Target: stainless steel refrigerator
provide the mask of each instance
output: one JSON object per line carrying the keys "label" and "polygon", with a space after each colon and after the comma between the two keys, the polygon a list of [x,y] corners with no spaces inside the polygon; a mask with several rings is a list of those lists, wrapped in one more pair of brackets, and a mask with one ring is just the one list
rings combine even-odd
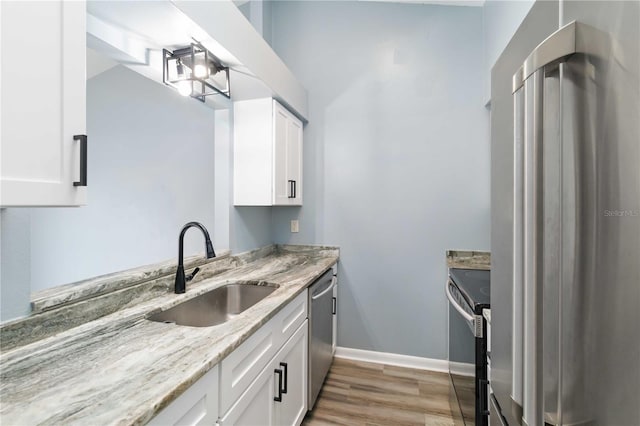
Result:
{"label": "stainless steel refrigerator", "polygon": [[491,390],[490,425],[640,425],[640,1],[537,1],[492,70],[491,122],[492,142],[492,193]]}

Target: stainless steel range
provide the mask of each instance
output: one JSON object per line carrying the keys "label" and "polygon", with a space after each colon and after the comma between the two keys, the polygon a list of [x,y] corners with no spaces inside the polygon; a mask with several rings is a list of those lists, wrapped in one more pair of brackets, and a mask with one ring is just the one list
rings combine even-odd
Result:
{"label": "stainless steel range", "polygon": [[488,405],[487,342],[488,338],[486,321],[483,316],[483,309],[489,308],[490,294],[490,272],[485,270],[475,270],[450,268],[445,290],[450,303],[449,310],[449,370],[455,393],[456,400],[452,404],[459,407],[459,418],[457,423],[467,426],[473,425],[484,426],[488,425]]}

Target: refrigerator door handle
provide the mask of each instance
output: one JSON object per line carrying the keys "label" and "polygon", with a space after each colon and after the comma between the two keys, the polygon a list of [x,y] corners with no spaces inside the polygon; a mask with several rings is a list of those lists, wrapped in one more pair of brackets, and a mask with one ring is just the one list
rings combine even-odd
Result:
{"label": "refrigerator door handle", "polygon": [[512,399],[522,405],[523,379],[523,313],[524,309],[523,294],[524,231],[524,108],[524,89],[521,88],[513,94],[514,108],[514,171],[513,180],[514,184],[513,201],[513,277],[512,310],[512,370],[511,393]]}
{"label": "refrigerator door handle", "polygon": [[555,63],[564,61],[565,59],[578,51],[578,46],[576,34],[576,29],[578,25],[576,21],[572,21],[553,33],[537,46],[526,59],[523,65],[515,74],[513,78],[513,86],[512,91],[515,93],[519,88],[523,86],[525,81],[538,70],[548,65]]}
{"label": "refrigerator door handle", "polygon": [[524,224],[524,259],[523,263],[524,281],[523,295],[524,299],[524,350],[523,381],[524,421],[530,425],[542,425],[543,399],[542,358],[543,342],[543,271],[543,229],[544,223],[543,204],[543,116],[544,70],[538,70],[525,81],[525,129],[524,136],[525,180],[524,189],[525,193]]}
{"label": "refrigerator door handle", "polygon": [[[512,94],[523,86],[525,81],[539,69],[564,62],[575,53],[581,53],[593,55],[597,57],[607,57],[611,49],[619,50],[619,44],[605,33],[591,26],[576,21],[572,21],[556,31],[539,44],[526,59],[524,63],[515,73],[512,80]],[[616,57],[626,69],[625,57],[620,55]]]}

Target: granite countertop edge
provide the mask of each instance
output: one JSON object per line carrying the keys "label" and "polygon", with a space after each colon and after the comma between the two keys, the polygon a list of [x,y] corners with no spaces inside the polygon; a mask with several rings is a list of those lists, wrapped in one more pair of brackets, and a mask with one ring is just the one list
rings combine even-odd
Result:
{"label": "granite countertop edge", "polygon": [[489,251],[475,250],[465,250],[453,249],[451,250],[446,250],[446,259],[448,268],[474,269],[481,270],[491,270],[491,255]]}
{"label": "granite countertop edge", "polygon": [[[182,295],[164,295],[28,345],[1,354],[0,366],[3,383],[0,393],[3,401],[0,417],[8,423],[52,423],[85,424],[89,421],[99,424],[145,424],[229,354],[338,261],[339,248],[326,246],[293,246],[283,245],[274,250],[260,250],[235,256],[239,264],[236,268],[202,281]],[[238,280],[262,280],[278,284],[278,289],[234,319],[219,326],[199,328],[154,323],[145,319],[153,312],[163,310],[230,282]],[[105,355],[104,365],[94,363]],[[87,393],[87,386],[95,393]]]}

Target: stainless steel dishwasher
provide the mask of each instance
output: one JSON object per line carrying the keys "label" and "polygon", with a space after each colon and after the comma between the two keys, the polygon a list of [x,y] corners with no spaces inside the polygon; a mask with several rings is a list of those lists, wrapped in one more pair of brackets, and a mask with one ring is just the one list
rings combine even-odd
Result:
{"label": "stainless steel dishwasher", "polygon": [[333,290],[338,282],[331,269],[324,274],[310,286],[308,294],[309,300],[308,306],[309,310],[309,359],[308,366],[309,370],[308,377],[309,386],[308,391],[308,410],[312,409],[322,386],[333,359],[333,317],[335,309]]}

